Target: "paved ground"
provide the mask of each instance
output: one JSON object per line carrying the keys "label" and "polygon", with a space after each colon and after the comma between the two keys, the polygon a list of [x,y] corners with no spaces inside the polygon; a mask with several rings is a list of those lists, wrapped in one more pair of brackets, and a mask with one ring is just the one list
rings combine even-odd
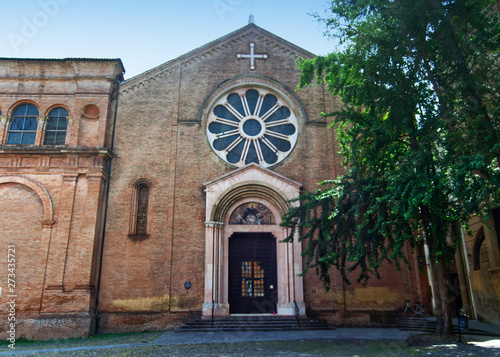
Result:
{"label": "paved ground", "polygon": [[[325,339],[358,340],[406,340],[411,336],[422,332],[419,331],[402,331],[397,328],[338,328],[334,330],[304,331],[289,331],[261,332],[249,331],[194,333],[190,332],[176,333],[173,331],[167,331],[154,342],[159,345],[182,344],[217,343],[233,342],[282,341],[302,339],[302,340]],[[485,335],[492,334],[498,336],[496,339],[500,340],[500,326],[469,320],[469,329],[474,330],[484,331]],[[457,321],[455,318],[452,323],[457,326]],[[485,338],[492,340],[491,336]],[[430,316],[429,320],[435,319]]]}
{"label": "paved ground", "polygon": [[[119,344],[100,346],[85,346],[50,348],[26,351],[0,351],[0,356],[26,354],[36,355],[54,352],[63,353],[79,352],[83,355],[102,352],[103,353],[107,350],[153,346],[191,345],[204,344],[251,342],[276,341],[319,340],[337,340],[347,341],[351,340],[380,341],[403,341],[421,332],[417,331],[402,331],[396,328],[338,328],[334,330],[308,331],[287,331],[265,332],[244,331],[238,332],[188,332],[176,333],[172,331],[167,331],[154,341],[145,343]],[[490,334],[500,335],[500,326],[492,325],[469,320],[469,329],[485,331],[485,335]],[[495,337],[489,336],[474,336],[474,339],[484,340],[487,345],[500,353],[500,337]]]}
{"label": "paved ground", "polygon": [[[469,320],[469,328],[483,331],[487,332],[500,336],[500,326],[487,323],[484,323],[473,320]],[[456,317],[453,321],[454,326],[458,325],[457,324],[457,320]]]}
{"label": "paved ground", "polygon": [[333,330],[305,331],[284,331],[262,332],[251,331],[229,332],[213,332],[203,333],[199,332],[191,333],[186,332],[178,333],[171,331],[166,332],[160,338],[153,342],[160,345],[181,344],[220,343],[253,342],[262,341],[312,340],[317,339],[330,339],[353,340],[357,339],[372,340],[404,340],[415,334],[414,332],[402,331],[395,328],[340,328]]}

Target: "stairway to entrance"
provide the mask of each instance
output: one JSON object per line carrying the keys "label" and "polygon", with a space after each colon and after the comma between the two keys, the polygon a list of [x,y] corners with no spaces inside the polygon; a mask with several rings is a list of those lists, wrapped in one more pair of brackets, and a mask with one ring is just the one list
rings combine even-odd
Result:
{"label": "stairway to entrance", "polygon": [[174,331],[177,332],[211,332],[234,331],[294,331],[317,330],[334,330],[335,328],[318,319],[306,318],[301,318],[297,319],[293,318],[273,317],[227,317],[229,318],[204,319],[200,319],[190,322]]}
{"label": "stairway to entrance", "polygon": [[[431,316],[432,317],[403,317],[395,319],[393,322],[385,323],[371,323],[369,327],[384,328],[397,328],[402,331],[417,332],[427,334],[434,334],[436,331],[436,318]],[[490,324],[479,323],[472,320],[469,321],[469,328],[461,330],[461,334],[471,336],[483,336],[500,337],[500,333],[491,331],[486,326]],[[459,334],[458,327],[458,323],[456,317],[453,320],[453,331],[455,334]],[[494,328],[495,331],[499,330],[498,328]]]}
{"label": "stairway to entrance", "polygon": [[[419,317],[409,317],[405,318],[398,318],[398,319],[395,325],[402,331],[416,331],[430,334],[435,333],[437,323],[434,317],[423,318]],[[462,335],[477,336],[490,336],[499,337],[499,335],[494,333],[475,328],[471,326],[470,327],[461,331]],[[453,330],[455,334],[459,334],[457,323],[455,318],[453,325]]]}

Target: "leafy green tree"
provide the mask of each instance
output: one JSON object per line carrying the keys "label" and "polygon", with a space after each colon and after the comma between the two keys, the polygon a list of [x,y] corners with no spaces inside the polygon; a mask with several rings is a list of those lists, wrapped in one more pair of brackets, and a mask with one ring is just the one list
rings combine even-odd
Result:
{"label": "leafy green tree", "polygon": [[365,282],[373,275],[379,277],[379,268],[384,261],[398,265],[406,260],[403,250],[405,243],[418,250],[428,246],[436,302],[437,332],[443,335],[452,333],[446,271],[453,258],[460,236],[460,231],[473,215],[485,216],[490,208],[500,203],[500,172],[499,72],[500,26],[493,0],[331,0],[331,16],[324,21],[331,35],[339,37],[343,51],[298,62],[302,75],[299,88],[325,81],[332,94],[340,96],[343,106],[338,112],[324,114],[333,117],[333,126],[338,132],[347,175],[324,183],[322,188],[301,197],[301,206],[290,210],[285,216],[283,225],[292,228],[288,242],[297,231],[301,240],[306,240],[306,269],[315,268],[328,289],[329,283],[329,268],[336,267],[347,282],[350,272],[359,272],[359,282]]}

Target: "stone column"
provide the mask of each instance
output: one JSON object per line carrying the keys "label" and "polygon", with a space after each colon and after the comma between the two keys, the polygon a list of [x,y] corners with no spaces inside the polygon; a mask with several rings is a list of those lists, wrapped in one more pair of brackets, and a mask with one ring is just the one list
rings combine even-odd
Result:
{"label": "stone column", "polygon": [[7,140],[7,136],[9,124],[10,120],[11,122],[11,117],[3,115],[0,115],[0,146],[2,146],[6,144]]}
{"label": "stone column", "polygon": [[41,146],[43,143],[44,134],[45,128],[48,118],[47,116],[38,116],[37,119],[37,131],[34,145],[37,146]]}
{"label": "stone column", "polygon": [[293,283],[294,291],[294,301],[296,305],[295,307],[298,308],[299,315],[305,317],[306,313],[304,299],[303,277],[299,274],[303,274],[302,255],[302,247],[299,241],[299,237],[297,231],[291,244],[292,245],[293,263],[293,275],[294,285]]}
{"label": "stone column", "polygon": [[[67,146],[76,146],[77,144],[77,140],[73,140],[71,132],[73,121],[73,116],[68,116],[66,117],[67,123],[66,137],[65,144]],[[74,142],[76,144],[72,145],[70,145]]]}
{"label": "stone column", "polygon": [[[303,317],[305,314],[305,306],[303,294],[303,278],[298,275],[302,273],[302,267],[301,246],[296,235],[293,242],[289,243],[279,243],[285,245],[283,252],[284,256],[281,258],[286,267],[285,284],[280,284],[283,288],[277,306],[278,315],[283,316],[294,316],[298,314]],[[284,229],[282,239],[285,239],[288,235],[288,229]]]}
{"label": "stone column", "polygon": [[223,301],[223,258],[224,254],[223,247],[223,232],[224,224],[219,222],[210,221],[205,223],[206,228],[205,233],[206,240],[205,249],[205,277],[204,300],[202,312],[204,318],[208,318],[212,316],[225,316],[229,315],[229,305]]}

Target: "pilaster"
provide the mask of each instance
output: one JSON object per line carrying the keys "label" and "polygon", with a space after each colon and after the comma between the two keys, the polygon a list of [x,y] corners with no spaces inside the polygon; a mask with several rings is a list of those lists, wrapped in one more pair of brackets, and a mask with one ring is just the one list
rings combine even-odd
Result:
{"label": "pilaster", "polygon": [[6,144],[8,130],[9,124],[12,119],[10,116],[2,115],[0,115],[0,146],[2,146]]}
{"label": "pilaster", "polygon": [[48,118],[47,116],[38,116],[37,119],[37,131],[34,145],[37,146],[41,146],[43,142],[43,140],[45,128]]}
{"label": "pilaster", "polygon": [[223,277],[222,273],[223,265],[224,251],[223,238],[224,224],[219,222],[211,221],[205,223],[206,231],[205,239],[206,243],[205,252],[205,280],[204,301],[202,309],[202,313],[204,317],[215,315],[216,316],[224,316],[229,314],[229,306],[227,302],[223,301]]}
{"label": "pilaster", "polygon": [[55,235],[52,240],[48,261],[47,268],[45,289],[50,290],[63,290],[63,285],[64,269],[70,233],[73,210],[76,185],[78,173],[65,173],[63,176],[61,191],[59,198],[60,201],[59,216]]}

